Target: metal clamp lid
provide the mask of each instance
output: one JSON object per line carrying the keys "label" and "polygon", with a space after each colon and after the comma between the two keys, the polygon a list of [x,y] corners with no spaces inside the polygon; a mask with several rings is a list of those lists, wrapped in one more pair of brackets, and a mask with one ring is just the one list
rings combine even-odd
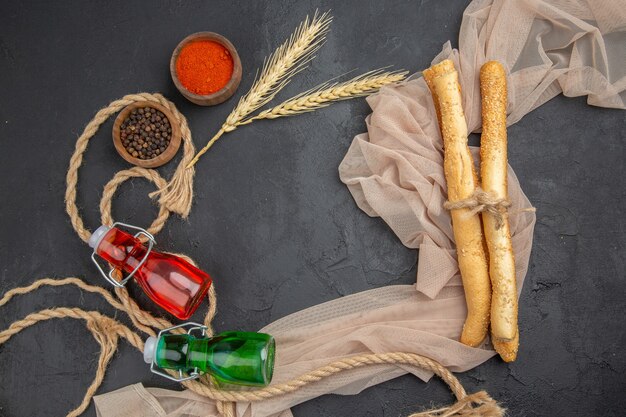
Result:
{"label": "metal clamp lid", "polygon": [[112,228],[119,226],[139,231],[134,235],[135,239],[142,235],[148,239],[148,245],[146,253],[138,264],[129,275],[120,281],[117,281],[112,275],[116,268],[111,268],[108,274],[104,272],[104,271],[98,262],[95,256],[98,247],[94,247],[91,258],[101,274],[106,280],[114,286],[120,288],[125,286],[125,285],[143,265],[149,256],[156,242],[152,234],[142,228],[135,226],[119,222],[115,222],[111,227]]}
{"label": "metal clamp lid", "polygon": [[[186,375],[182,370],[178,370],[178,377],[175,377],[163,371],[156,363],[156,354],[152,355],[152,360],[150,368],[151,372],[176,382],[182,382],[200,378],[200,373],[197,367],[191,372]],[[186,323],[174,326],[161,330],[158,334],[156,344],[158,347],[158,341],[164,333],[168,333],[175,329],[180,328],[189,327],[187,334],[191,335],[193,331],[200,330],[202,338],[206,336],[208,327],[204,325],[192,322]]]}

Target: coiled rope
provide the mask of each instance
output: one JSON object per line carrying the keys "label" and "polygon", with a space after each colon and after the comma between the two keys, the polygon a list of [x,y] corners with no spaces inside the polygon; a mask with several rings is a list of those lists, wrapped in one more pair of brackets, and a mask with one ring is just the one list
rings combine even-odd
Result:
{"label": "coiled rope", "polygon": [[[154,182],[158,190],[149,195],[158,198],[159,214],[147,230],[154,235],[162,229],[171,211],[185,217],[189,214],[193,197],[193,168],[186,169],[195,152],[189,128],[185,118],[172,103],[159,94],[140,93],[126,96],[101,109],[87,125],[77,141],[67,174],[66,209],[73,227],[83,241],[87,242],[91,234],[85,227],[76,204],[76,191],[79,171],[89,141],[108,118],[133,102],[146,101],[158,103],[169,109],[180,126],[184,145],[182,157],[169,185],[156,171],[137,167],[117,172],[111,181],[105,185],[100,205],[102,224],[112,225],[111,201],[118,186],[129,178],[142,177]],[[456,403],[448,407],[413,414],[408,417],[449,417],[453,416],[480,417],[502,417],[505,411],[484,391],[468,395],[456,377],[442,365],[431,359],[412,353],[395,352],[391,353],[358,355],[340,360],[306,373],[292,380],[263,388],[244,391],[228,391],[215,389],[207,376],[182,383],[187,389],[217,401],[218,411],[225,417],[235,417],[235,401],[255,402],[293,392],[305,386],[344,371],[366,366],[383,364],[410,365],[433,372],[446,382],[457,399]],[[68,413],[68,417],[78,416],[85,411],[104,378],[107,367],[117,348],[120,338],[124,338],[133,346],[142,351],[144,343],[139,334],[120,322],[96,311],[86,311],[79,308],[58,307],[39,311],[14,322],[5,330],[0,332],[0,346],[23,330],[40,322],[58,318],[71,318],[85,321],[87,327],[101,348],[95,378],[88,388],[80,405]],[[62,286],[73,285],[84,291],[100,295],[114,308],[127,314],[135,328],[148,335],[155,336],[156,330],[173,326],[168,320],[153,315],[141,309],[131,297],[125,288],[115,288],[115,296],[103,288],[91,285],[76,277],[59,279],[47,278],[38,280],[28,286],[15,288],[7,292],[0,301],[1,308],[15,296],[29,293],[45,286]],[[213,285],[208,293],[209,309],[204,319],[209,335],[213,334],[211,323],[216,313],[217,298]],[[179,254],[189,261],[193,263],[190,258]]]}

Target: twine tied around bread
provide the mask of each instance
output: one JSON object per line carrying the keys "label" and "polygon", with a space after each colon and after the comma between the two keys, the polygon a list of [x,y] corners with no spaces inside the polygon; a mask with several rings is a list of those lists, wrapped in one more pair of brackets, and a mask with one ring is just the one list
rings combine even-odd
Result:
{"label": "twine tied around bread", "polygon": [[[490,193],[485,191],[480,187],[476,187],[475,191],[470,197],[453,202],[449,201],[444,202],[443,206],[446,210],[469,209],[467,215],[472,216],[481,212],[488,212],[496,221],[496,226],[498,230],[503,226],[509,214],[508,210],[511,206],[511,202],[507,199],[497,197]],[[536,212],[535,207],[523,208],[512,213],[525,212]]]}
{"label": "twine tied around bread", "polygon": [[[414,366],[432,372],[440,377],[449,387],[457,399],[456,403],[448,407],[413,414],[409,417],[500,417],[504,415],[504,409],[484,391],[468,395],[456,377],[441,364],[429,358],[413,353],[394,352],[365,354],[344,358],[306,373],[294,379],[257,389],[231,391],[214,388],[207,374],[196,380],[182,382],[185,387],[198,394],[215,400],[218,412],[225,417],[236,417],[235,402],[255,402],[286,394],[344,371],[371,365],[389,364]],[[154,170],[135,167],[127,170],[119,171],[105,187],[100,205],[102,224],[112,225],[113,221],[111,214],[111,201],[118,186],[131,177],[143,177],[154,182],[159,189],[159,214],[147,231],[155,234],[162,229],[171,211],[186,217],[189,212],[193,196],[193,169],[184,169],[193,156],[194,148],[187,122],[174,105],[159,94],[140,93],[126,96],[99,111],[78,139],[67,174],[66,209],[74,229],[82,240],[87,241],[91,234],[85,227],[76,204],[78,173],[88,142],[107,119],[125,106],[136,101],[148,101],[157,102],[168,108],[175,117],[174,123],[179,123],[185,144],[182,158],[169,184]],[[85,321],[87,327],[101,347],[95,378],[88,388],[80,405],[68,413],[68,417],[76,417],[84,412],[104,379],[107,367],[117,349],[121,337],[142,352],[144,346],[143,338],[138,333],[122,323],[97,311],[87,311],[74,307],[57,307],[38,311],[12,323],[8,328],[0,332],[0,346],[23,330],[40,322],[58,318],[71,318]],[[155,336],[158,330],[173,326],[169,321],[141,309],[130,296],[126,288],[115,288],[115,295],[102,287],[91,285],[75,276],[60,279],[48,278],[37,280],[28,286],[15,288],[7,292],[0,300],[0,308],[8,303],[14,296],[27,294],[45,286],[76,286],[83,291],[99,295],[115,309],[126,313],[135,328],[149,336]],[[216,313],[217,299],[215,289],[212,285],[208,293],[209,307],[203,322],[208,328],[207,335],[213,335],[211,323]],[[176,254],[194,264],[193,260],[183,254]],[[185,332],[179,328],[173,332]]]}

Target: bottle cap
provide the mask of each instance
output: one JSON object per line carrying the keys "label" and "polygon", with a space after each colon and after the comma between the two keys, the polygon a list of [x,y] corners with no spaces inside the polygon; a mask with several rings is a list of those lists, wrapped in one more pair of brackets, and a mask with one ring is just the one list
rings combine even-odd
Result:
{"label": "bottle cap", "polygon": [[155,353],[158,339],[155,337],[148,337],[144,345],[144,352],[143,350],[144,359],[145,363],[150,364],[152,363],[155,356]]}
{"label": "bottle cap", "polygon": [[96,249],[102,239],[111,228],[111,227],[105,225],[101,225],[98,229],[96,229],[90,237],[88,243],[91,248]]}

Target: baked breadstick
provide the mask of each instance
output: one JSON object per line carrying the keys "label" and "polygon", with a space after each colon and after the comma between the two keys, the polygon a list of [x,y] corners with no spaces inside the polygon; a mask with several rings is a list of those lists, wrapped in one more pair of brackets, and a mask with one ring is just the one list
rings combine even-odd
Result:
{"label": "baked breadstick", "polygon": [[[424,77],[438,106],[440,120],[439,124],[444,143],[444,172],[447,184],[449,201],[454,202],[465,199],[473,195],[478,183],[471,154],[467,142],[468,131],[462,105],[458,75],[451,60],[446,60],[424,71]],[[478,346],[486,336],[489,322],[491,291],[485,249],[483,243],[482,225],[478,214],[472,215],[467,208],[451,210],[453,230],[457,249],[457,256],[464,287],[468,310],[468,314],[462,331],[461,342],[470,346]]]}
{"label": "baked breadstick", "polygon": [[509,341],[502,341],[492,336],[492,343],[495,349],[501,357],[505,362],[511,362],[515,361],[517,356],[519,343],[519,330],[513,339]]}
{"label": "baked breadstick", "polygon": [[[439,101],[437,94],[434,88],[433,83],[433,79],[444,74],[450,69],[448,63],[444,66],[440,66],[436,65],[427,69],[423,72],[423,76],[426,83],[431,93],[435,109],[437,119],[441,130],[441,115]],[[451,68],[454,70],[453,63]]]}
{"label": "baked breadstick", "polygon": [[[506,116],[507,96],[506,75],[503,67],[498,61],[490,61],[483,65],[480,72],[480,84],[482,103],[481,163],[482,189],[497,199],[508,200],[507,177],[507,145]],[[514,256],[510,234],[508,218],[505,211],[499,219],[487,211],[482,213],[484,229],[489,255],[489,269],[492,286],[491,317],[491,330],[492,338],[502,341],[512,341],[518,333],[518,308]]]}

